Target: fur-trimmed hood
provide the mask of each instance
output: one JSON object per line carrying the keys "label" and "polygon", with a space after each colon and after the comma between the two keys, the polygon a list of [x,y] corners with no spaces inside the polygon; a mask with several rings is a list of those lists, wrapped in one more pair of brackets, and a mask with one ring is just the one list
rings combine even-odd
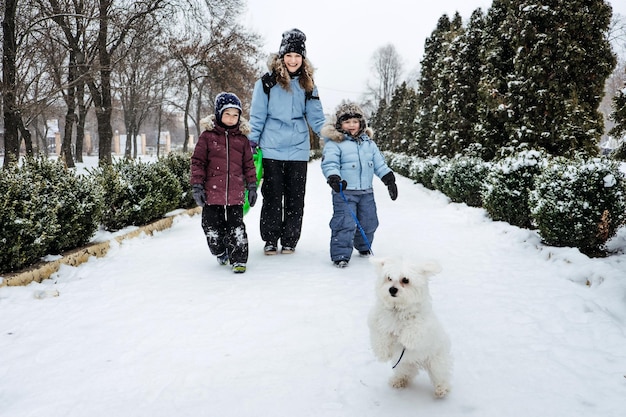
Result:
{"label": "fur-trimmed hood", "polygon": [[[283,60],[275,53],[273,53],[269,56],[267,64],[269,72],[275,74],[277,83],[284,89],[288,91],[290,88],[290,84],[291,78]],[[314,70],[312,63],[307,58],[303,58],[303,61],[299,78],[300,86],[307,92],[312,92],[314,88],[314,82],[313,78]]]}
{"label": "fur-trimmed hood", "polygon": [[[210,131],[214,129],[215,125],[215,116],[216,115],[212,114],[204,118],[199,121],[199,124],[202,131]],[[251,131],[250,125],[247,119],[242,116],[240,116],[239,120],[239,124],[238,128],[242,134],[247,136]]]}
{"label": "fur-trimmed hood", "polygon": [[[332,116],[328,118],[325,124],[321,130],[321,136],[335,142],[342,142],[345,138],[345,136],[350,136],[348,133],[338,130],[336,126],[337,124],[337,116]],[[372,140],[374,136],[374,130],[367,125],[364,130],[359,134],[359,138],[366,134]]]}
{"label": "fur-trimmed hood", "polygon": [[344,102],[337,106],[334,116],[330,117],[322,128],[321,133],[322,136],[336,142],[340,142],[344,140],[344,135],[351,136],[348,132],[341,130],[341,125],[343,121],[354,118],[360,121],[360,129],[355,139],[361,138],[365,135],[371,139],[373,139],[373,131],[368,125],[363,111],[356,103],[350,102]]}

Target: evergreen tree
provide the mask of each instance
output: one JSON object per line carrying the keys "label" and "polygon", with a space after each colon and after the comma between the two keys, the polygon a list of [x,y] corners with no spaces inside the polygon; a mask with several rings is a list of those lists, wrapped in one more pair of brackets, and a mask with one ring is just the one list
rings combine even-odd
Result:
{"label": "evergreen tree", "polygon": [[388,140],[387,127],[385,121],[387,110],[387,105],[385,99],[381,98],[378,105],[377,109],[374,115],[370,118],[369,123],[374,131],[376,142],[380,150],[386,151],[390,150],[390,141]]}
{"label": "evergreen tree", "polygon": [[506,122],[510,116],[510,106],[508,94],[508,77],[512,72],[515,49],[508,32],[503,33],[502,28],[511,9],[517,6],[518,1],[512,0],[494,0],[485,18],[482,47],[480,55],[482,74],[479,81],[477,111],[480,119],[475,131],[482,149],[482,157],[486,160],[490,160],[498,155],[498,150],[510,144],[505,127]]}
{"label": "evergreen tree", "polygon": [[507,119],[506,129],[509,137],[518,139],[513,145],[524,142],[534,149],[544,148],[552,155],[572,155],[581,151],[590,154],[597,154],[598,149],[596,145],[603,131],[603,116],[597,111],[603,91],[605,81],[612,71],[616,62],[607,37],[611,16],[611,7],[603,0],[546,0],[541,2],[533,1],[517,1],[517,7],[511,8],[501,26],[504,37],[510,39],[515,49],[514,64],[508,81],[510,89],[506,94],[512,116]]}
{"label": "evergreen tree", "polygon": [[415,146],[416,154],[422,156],[431,155],[431,145],[435,140],[435,135],[434,130],[436,122],[437,106],[437,98],[436,94],[438,86],[438,64],[441,58],[443,52],[446,34],[450,31],[451,23],[447,15],[443,14],[439,19],[436,27],[429,38],[426,38],[423,58],[421,62],[421,70],[420,77],[418,81],[418,99],[419,109],[417,125],[417,133]]}
{"label": "evergreen tree", "polygon": [[431,152],[436,155],[441,155],[451,157],[457,153],[458,149],[454,142],[458,132],[452,129],[453,119],[458,120],[459,114],[455,112],[459,95],[459,90],[455,84],[455,76],[454,72],[458,61],[461,46],[459,40],[463,32],[462,20],[458,11],[454,16],[447,31],[440,33],[443,41],[435,65],[437,76],[435,80],[436,88],[433,94],[433,102],[437,102],[434,111],[434,124],[433,128],[434,140],[431,146]]}
{"label": "evergreen tree", "polygon": [[389,143],[389,150],[396,152],[400,150],[403,139],[403,126],[405,122],[401,116],[404,112],[405,97],[407,93],[407,89],[406,82],[404,82],[394,90],[388,109],[386,120],[387,131],[388,135],[387,139]]}
{"label": "evergreen tree", "polygon": [[610,119],[615,122],[615,126],[609,131],[609,135],[610,135],[616,138],[620,138],[626,134],[626,84],[621,90],[617,91],[612,100],[612,104],[613,110],[610,115]]}
{"label": "evergreen tree", "polygon": [[479,59],[479,55],[482,47],[485,17],[481,9],[477,9],[472,14],[466,29],[461,36],[457,38],[456,45],[458,50],[456,59],[452,61],[452,80],[453,100],[451,104],[450,128],[453,135],[454,149],[455,153],[466,153],[475,146],[478,141],[475,131],[479,121],[477,107],[479,99],[478,94],[478,86],[481,75],[481,63]]}
{"label": "evergreen tree", "polygon": [[416,92],[412,88],[408,87],[406,89],[403,106],[399,117],[402,122],[400,132],[399,132],[402,138],[398,148],[398,152],[408,153],[410,152],[415,141],[417,130],[416,118],[415,117],[418,109],[417,96]]}

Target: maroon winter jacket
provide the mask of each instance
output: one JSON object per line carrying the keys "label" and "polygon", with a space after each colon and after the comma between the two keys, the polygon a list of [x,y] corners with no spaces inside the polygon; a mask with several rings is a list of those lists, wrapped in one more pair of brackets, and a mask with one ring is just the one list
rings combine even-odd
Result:
{"label": "maroon winter jacket", "polygon": [[226,129],[214,123],[214,116],[210,116],[201,121],[201,126],[205,128],[204,132],[200,135],[191,158],[191,184],[204,184],[208,205],[243,205],[245,189],[247,184],[256,184],[256,173],[249,141],[246,135],[250,130],[248,122],[240,116],[240,122],[238,126]]}

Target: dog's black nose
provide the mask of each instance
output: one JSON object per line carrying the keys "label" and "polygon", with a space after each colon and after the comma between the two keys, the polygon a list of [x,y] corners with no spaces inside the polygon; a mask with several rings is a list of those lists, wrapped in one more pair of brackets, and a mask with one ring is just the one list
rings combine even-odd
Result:
{"label": "dog's black nose", "polygon": [[398,291],[399,290],[395,287],[390,287],[389,290],[390,295],[395,297]]}

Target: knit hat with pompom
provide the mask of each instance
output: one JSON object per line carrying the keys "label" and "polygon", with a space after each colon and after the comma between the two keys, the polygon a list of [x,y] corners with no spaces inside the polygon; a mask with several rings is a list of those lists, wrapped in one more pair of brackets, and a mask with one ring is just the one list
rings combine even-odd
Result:
{"label": "knit hat with pompom", "polygon": [[238,109],[240,116],[242,112],[242,107],[240,99],[236,95],[232,93],[226,92],[221,92],[216,96],[214,105],[215,109],[215,116],[218,123],[221,121],[222,115],[225,110],[229,108],[234,108]]}
{"label": "knit hat with pompom", "polygon": [[306,37],[304,33],[298,29],[295,28],[290,30],[286,31],[282,34],[282,39],[279,50],[278,55],[282,59],[286,53],[295,53],[300,54],[304,59],[306,56],[306,49],[305,45]]}

